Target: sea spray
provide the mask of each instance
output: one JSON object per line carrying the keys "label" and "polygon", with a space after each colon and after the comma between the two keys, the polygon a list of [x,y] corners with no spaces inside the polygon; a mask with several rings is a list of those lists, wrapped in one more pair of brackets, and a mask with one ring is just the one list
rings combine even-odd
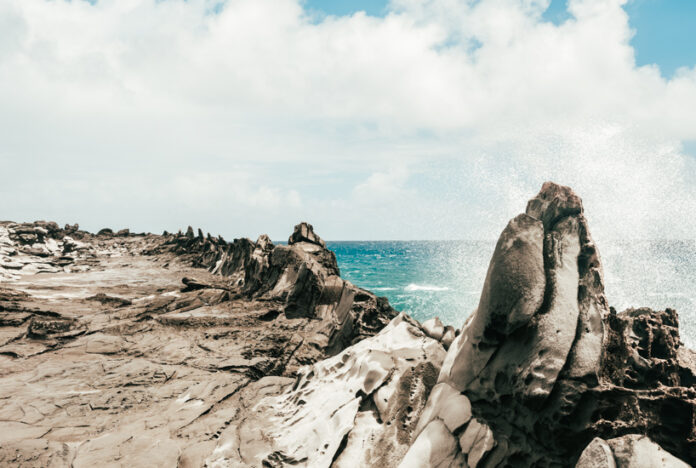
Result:
{"label": "sea spray", "polygon": [[[407,242],[385,241],[381,242],[329,242],[328,247],[336,252],[342,275],[353,283],[387,297],[395,308],[406,312],[422,322],[437,315],[445,323],[459,327],[477,306],[494,242],[481,241]],[[673,308],[679,312],[682,339],[687,345],[696,346],[696,241],[653,240],[649,241],[605,241],[598,246],[605,270],[606,294],[610,305],[620,311],[629,307],[649,306],[656,309]]]}

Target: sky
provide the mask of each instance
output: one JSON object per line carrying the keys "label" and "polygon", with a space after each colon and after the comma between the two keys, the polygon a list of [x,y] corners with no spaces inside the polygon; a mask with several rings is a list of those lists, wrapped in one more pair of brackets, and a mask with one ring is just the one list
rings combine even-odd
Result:
{"label": "sky", "polygon": [[396,0],[385,1],[271,0],[0,0],[0,219],[20,221],[42,219],[73,223],[92,231],[105,227],[157,232],[193,226],[229,238],[267,233],[275,240],[286,239],[298,221],[310,221],[324,239],[494,239],[547,179],[572,186],[582,198],[595,239],[696,238],[696,2],[685,0]]}

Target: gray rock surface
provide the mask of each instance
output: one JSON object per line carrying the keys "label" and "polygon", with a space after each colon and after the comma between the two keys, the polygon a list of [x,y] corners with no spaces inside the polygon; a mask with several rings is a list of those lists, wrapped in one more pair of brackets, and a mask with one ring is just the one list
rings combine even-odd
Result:
{"label": "gray rock surface", "polygon": [[[74,227],[64,230],[49,222],[19,224],[0,223],[0,392],[0,466],[199,466],[216,451],[221,436],[229,427],[238,425],[244,401],[254,401],[268,393],[276,396],[297,378],[299,370],[380,332],[396,315],[388,302],[341,279],[332,253],[312,243],[300,242],[290,246],[274,246],[265,235],[256,242],[241,238],[229,244],[220,238],[184,235],[154,236],[129,233],[92,235]],[[390,403],[392,394],[400,397],[386,407],[396,429],[402,401],[421,408],[436,378],[445,350],[412,324],[407,328],[416,334],[402,354],[412,354],[408,361],[391,354],[388,362],[354,356],[383,374],[381,381],[395,382],[391,393],[379,392]],[[408,437],[398,432],[400,450],[406,451]],[[265,426],[271,431],[277,422],[268,420]],[[398,387],[419,388],[415,394]],[[254,439],[253,429],[242,435]]]}
{"label": "gray rock surface", "polygon": [[617,468],[640,468],[644,467],[665,468],[687,468],[690,466],[664,450],[657,444],[650,440],[647,436],[632,434],[612,439],[607,441],[613,452]]}
{"label": "gray rock surface", "polygon": [[213,466],[279,466],[287,464],[312,467],[395,466],[407,450],[415,426],[437,374],[445,352],[440,344],[427,336],[416,322],[402,315],[395,319],[378,334],[348,348],[341,353],[304,369],[294,381],[288,381],[285,392],[256,398],[252,396],[237,407],[240,412],[237,425],[231,426],[221,434],[217,447],[206,462]]}
{"label": "gray rock surface", "polygon": [[616,468],[616,464],[613,452],[610,446],[603,440],[596,437],[590,443],[583,451],[575,467],[578,468]]}
{"label": "gray rock surface", "polygon": [[423,322],[422,326],[428,335],[434,339],[438,340],[442,339],[445,331],[445,327],[438,317],[434,317]]}
{"label": "gray rock surface", "polygon": [[[675,311],[629,310],[618,314],[608,307],[604,294],[600,257],[589,233],[580,198],[567,187],[546,182],[538,195],[528,203],[527,211],[512,220],[500,236],[489,267],[479,306],[449,347],[435,390],[446,384],[449,392],[432,391],[419,429],[430,423],[433,408],[448,407],[450,400],[465,398],[473,416],[466,426],[453,429],[442,423],[430,446],[449,439],[441,434],[443,428],[458,439],[457,453],[465,456],[468,466],[573,466],[594,437],[610,439],[628,434],[648,435],[666,451],[693,464],[696,460],[696,400],[693,353],[681,351]],[[585,460],[602,456],[594,444],[587,448]],[[417,449],[429,443],[417,440],[411,445]],[[424,429],[418,438],[429,437]]]}

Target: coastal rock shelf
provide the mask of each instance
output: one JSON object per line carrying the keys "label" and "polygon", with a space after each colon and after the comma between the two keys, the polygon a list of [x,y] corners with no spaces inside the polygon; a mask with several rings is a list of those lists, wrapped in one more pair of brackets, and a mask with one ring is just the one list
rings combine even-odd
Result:
{"label": "coastal rock shelf", "polygon": [[272,379],[294,378],[300,368],[332,355],[382,330],[397,314],[386,301],[341,279],[334,255],[319,245],[310,225],[300,224],[295,232],[311,232],[312,238],[295,235],[289,246],[275,246],[263,235],[256,243],[243,239],[232,242],[195,235],[141,235],[103,230],[97,236],[80,231],[76,227],[37,222],[29,224],[0,223],[1,274],[0,295],[0,465],[45,466],[92,466],[116,463],[138,466],[198,466],[212,453],[222,432],[234,423],[237,409],[229,403],[249,385],[267,376]]}
{"label": "coastal rock shelf", "polygon": [[286,245],[274,245],[269,238],[224,240],[192,229],[162,236],[104,229],[94,235],[67,224],[63,229],[54,223],[0,223],[0,466],[128,466],[489,467],[679,467],[696,465],[696,354],[680,343],[677,312],[639,308],[616,312],[606,301],[600,255],[591,237],[580,198],[568,188],[548,182],[502,233],[493,254],[478,307],[460,331],[433,318],[422,324],[392,309],[387,301],[342,279],[335,256],[307,222],[296,226]]}

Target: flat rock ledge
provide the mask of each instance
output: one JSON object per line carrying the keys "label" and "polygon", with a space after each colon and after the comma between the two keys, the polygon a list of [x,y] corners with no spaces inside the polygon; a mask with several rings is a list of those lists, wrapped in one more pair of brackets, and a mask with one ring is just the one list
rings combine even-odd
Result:
{"label": "flat rock ledge", "polygon": [[422,324],[393,310],[386,301],[341,279],[335,256],[307,222],[296,225],[287,245],[274,245],[267,236],[229,241],[193,230],[160,236],[103,229],[95,236],[68,225],[61,230],[55,223],[0,223],[0,412],[0,466],[47,466],[328,467],[681,467],[696,466],[696,354],[680,343],[677,312],[640,308],[617,312],[606,301],[600,256],[590,234],[580,198],[569,188],[548,182],[502,232],[489,266],[478,308],[459,331],[435,318]]}
{"label": "flat rock ledge", "polygon": [[[336,259],[310,227],[300,223],[295,230],[300,233],[290,245],[273,245],[266,235],[254,242],[243,238],[230,242],[188,229],[186,233],[154,235],[104,229],[95,235],[79,230],[78,225],[61,228],[53,222],[20,223],[0,222],[0,399],[0,466],[200,466],[213,452],[226,429],[238,426],[239,399],[249,385],[297,378],[305,368],[381,332],[397,315],[387,301],[340,278]],[[441,356],[432,358],[435,363],[444,357],[444,347],[432,339]],[[430,372],[433,382],[438,371]]]}

